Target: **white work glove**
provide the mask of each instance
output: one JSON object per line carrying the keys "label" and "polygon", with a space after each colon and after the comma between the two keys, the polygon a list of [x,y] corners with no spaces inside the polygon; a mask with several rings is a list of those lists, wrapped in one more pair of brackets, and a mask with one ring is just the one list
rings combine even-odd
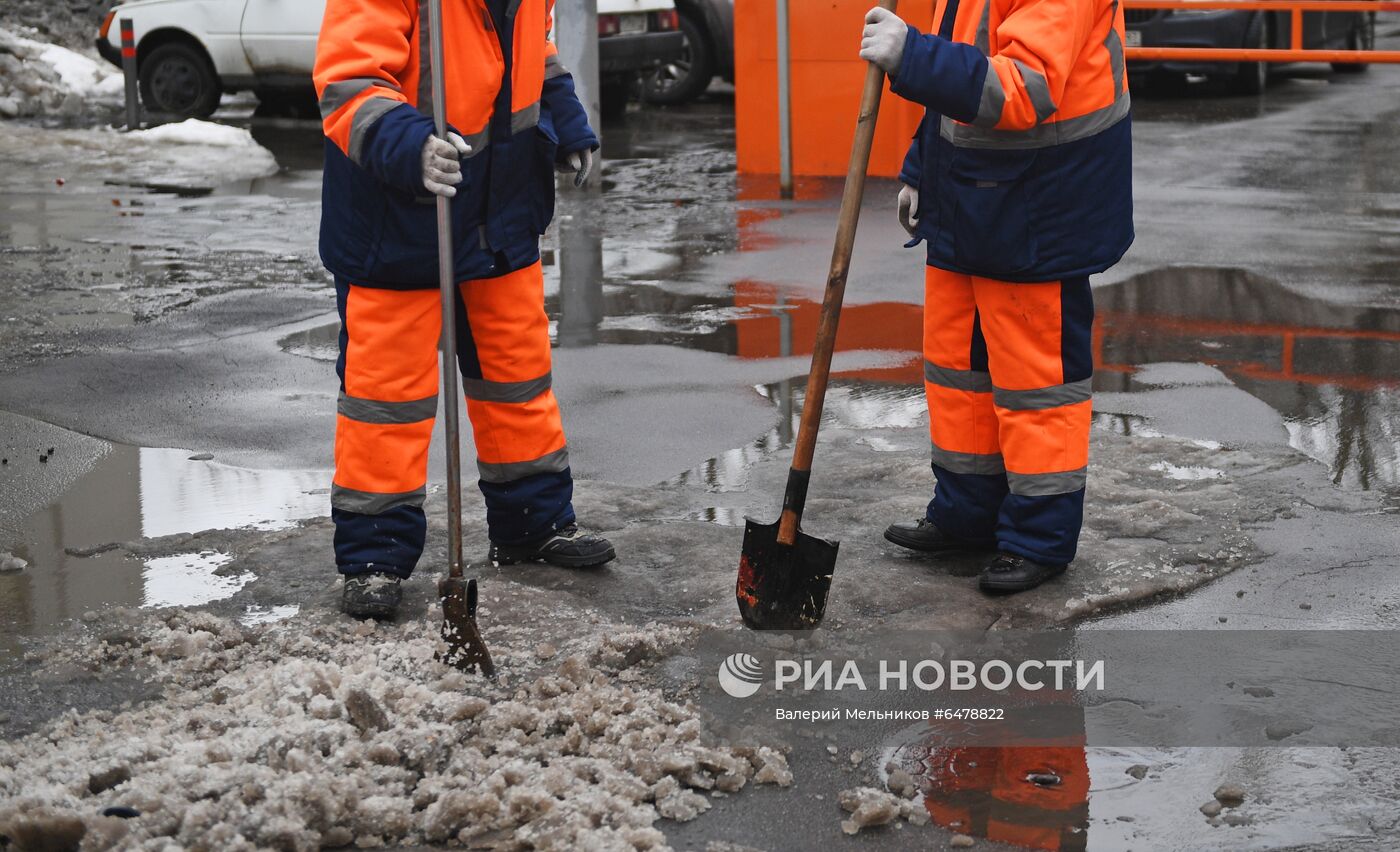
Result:
{"label": "white work glove", "polygon": [[892,79],[899,69],[908,31],[906,23],[894,13],[876,5],[866,13],[859,57],[881,68]]}
{"label": "white work glove", "polygon": [[590,148],[585,150],[568,154],[564,160],[556,164],[556,171],[563,173],[574,172],[574,182],[575,187],[581,187],[585,184],[593,169],[593,153]]}
{"label": "white work glove", "polygon": [[422,149],[422,179],[424,187],[431,193],[440,196],[450,198],[456,195],[456,187],[463,179],[460,160],[471,153],[472,149],[457,133],[448,132],[446,140],[430,134]]}
{"label": "white work glove", "polygon": [[916,215],[918,207],[919,193],[917,189],[906,184],[902,186],[898,196],[898,217],[900,224],[912,238],[915,234],[915,229],[919,220]]}

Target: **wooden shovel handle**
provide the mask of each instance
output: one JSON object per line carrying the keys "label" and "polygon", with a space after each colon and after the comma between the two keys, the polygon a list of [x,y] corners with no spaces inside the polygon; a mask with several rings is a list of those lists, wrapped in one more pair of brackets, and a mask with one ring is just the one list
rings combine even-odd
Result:
{"label": "wooden shovel handle", "polygon": [[[885,76],[879,67],[871,63],[867,70],[838,220],[835,242],[812,359],[801,418],[777,540],[784,545],[794,545],[806,496],[807,486],[821,418],[850,263],[863,195]],[[897,0],[880,0],[878,5],[890,11],[895,11]]]}

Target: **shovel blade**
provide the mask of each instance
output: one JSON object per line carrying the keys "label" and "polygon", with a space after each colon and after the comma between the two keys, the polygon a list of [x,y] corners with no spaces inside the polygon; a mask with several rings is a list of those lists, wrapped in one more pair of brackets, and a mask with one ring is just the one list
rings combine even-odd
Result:
{"label": "shovel blade", "polygon": [[798,531],[796,542],[790,546],[778,542],[779,523],[765,524],[747,518],[736,589],[736,597],[743,622],[752,629],[808,630],[817,628],[823,619],[829,590],[840,543],[824,540]]}
{"label": "shovel blade", "polygon": [[489,652],[485,645],[476,620],[478,593],[476,580],[450,576],[439,581],[439,593],[443,607],[442,637],[447,645],[446,650],[438,655],[440,660],[463,671],[479,670],[487,678],[495,679],[496,671]]}

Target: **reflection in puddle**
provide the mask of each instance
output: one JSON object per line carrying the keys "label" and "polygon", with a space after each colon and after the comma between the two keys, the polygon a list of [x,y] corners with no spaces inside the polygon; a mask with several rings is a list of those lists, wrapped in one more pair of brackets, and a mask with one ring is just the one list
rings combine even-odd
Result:
{"label": "reflection in puddle", "polygon": [[256,470],[227,466],[214,461],[192,462],[185,450],[141,448],[139,452],[139,493],[142,537],[153,537],[212,529],[252,528],[266,530],[287,528],[297,521],[328,514],[328,488],[329,476],[323,471]]}
{"label": "reflection in puddle", "polygon": [[1151,470],[1163,473],[1166,478],[1176,480],[1191,481],[1224,478],[1224,472],[1220,469],[1196,466],[1179,466],[1166,461],[1161,461],[1149,466]]}
{"label": "reflection in puddle", "polygon": [[1328,465],[1337,484],[1364,489],[1400,486],[1400,438],[1394,426],[1400,413],[1400,308],[1367,304],[1350,304],[1302,294],[1242,270],[1207,268],[1172,268],[1144,274],[1095,292],[1099,320],[1095,336],[1097,387],[1104,390],[1132,390],[1130,378],[1139,365],[1157,362],[1202,362],[1218,368],[1237,385],[1283,415],[1292,445]]}
{"label": "reflection in puddle", "polygon": [[247,573],[231,576],[219,576],[216,571],[233,559],[226,553],[206,551],[147,559],[142,573],[143,589],[142,605],[150,608],[197,606],[232,596],[252,579],[252,575]]}
{"label": "reflection in puddle", "polygon": [[927,743],[909,748],[898,756],[898,764],[912,774],[921,790],[925,807],[935,823],[960,833],[1030,849],[1049,850],[1083,850],[1088,848],[1090,776],[1084,746],[944,747]]}
{"label": "reflection in puddle", "polygon": [[[933,822],[952,831],[1023,848],[1044,850],[1205,849],[1262,850],[1334,845],[1349,840],[1374,839],[1378,819],[1388,825],[1394,806],[1390,790],[1356,783],[1356,775],[1391,765],[1391,749],[1295,748],[1114,748],[1068,744],[1029,746],[951,746],[930,727],[881,752],[882,782],[888,785],[892,767],[908,772]],[[1247,790],[1246,801],[1211,817],[1201,810],[1216,788],[1228,780]]]}
{"label": "reflection in puddle", "polygon": [[241,624],[249,627],[279,622],[291,618],[300,612],[300,606],[295,604],[288,605],[260,606],[252,605],[245,607],[244,613],[238,619]]}
{"label": "reflection in puddle", "polygon": [[193,606],[228,597],[252,579],[249,575],[223,576],[214,573],[232,559],[228,554],[209,550],[141,560],[129,556],[122,544],[140,539],[211,530],[242,528],[277,529],[328,513],[328,473],[321,471],[261,471],[190,459],[189,451],[113,445],[53,503],[32,514],[15,529],[0,530],[7,540],[0,544],[30,563],[23,573],[0,575],[0,658],[17,650],[17,637],[47,631],[57,624],[103,606]]}

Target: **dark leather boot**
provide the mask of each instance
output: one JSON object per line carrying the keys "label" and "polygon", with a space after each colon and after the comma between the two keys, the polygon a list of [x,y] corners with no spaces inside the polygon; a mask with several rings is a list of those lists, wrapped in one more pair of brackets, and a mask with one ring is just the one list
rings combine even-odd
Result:
{"label": "dark leather boot", "polygon": [[570,525],[538,543],[523,545],[507,545],[492,543],[488,557],[491,562],[500,565],[509,565],[524,562],[542,562],[560,567],[577,568],[597,567],[614,559],[616,554],[610,542],[601,536],[583,531],[576,525]]}
{"label": "dark leather boot", "polygon": [[393,618],[402,599],[401,579],[395,575],[384,573],[365,573],[345,576],[342,593],[341,610],[347,614],[358,617],[383,618]]}
{"label": "dark leather boot", "polygon": [[885,539],[899,546],[925,553],[974,552],[995,550],[996,545],[994,540],[979,540],[959,539],[947,535],[925,517],[911,522],[898,522],[890,525],[884,532]]}
{"label": "dark leather boot", "polygon": [[1006,594],[1032,589],[1064,572],[1068,566],[1063,564],[1053,565],[1039,563],[1018,555],[1002,552],[992,559],[984,569],[979,580],[979,586],[983,592],[991,594]]}

